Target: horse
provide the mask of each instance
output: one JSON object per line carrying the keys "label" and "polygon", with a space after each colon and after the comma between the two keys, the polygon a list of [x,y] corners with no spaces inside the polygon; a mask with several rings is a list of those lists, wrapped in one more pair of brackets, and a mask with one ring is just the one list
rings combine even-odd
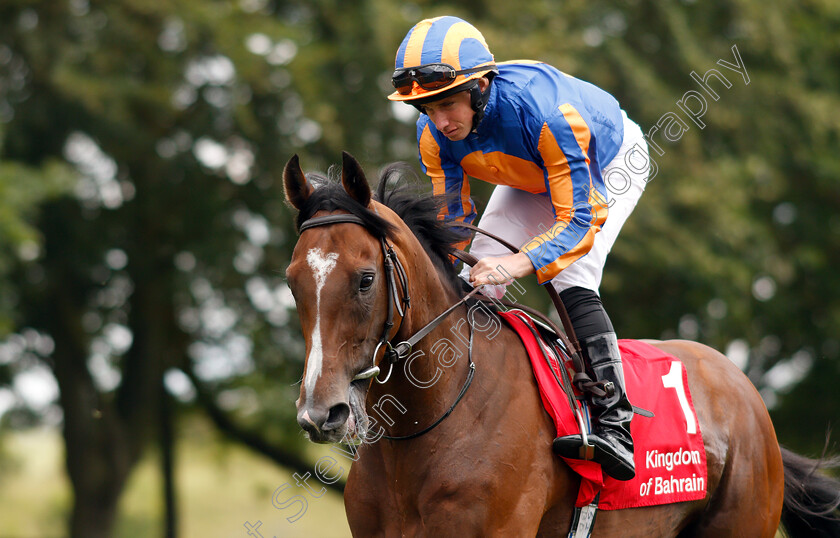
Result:
{"label": "horse", "polygon": [[[385,186],[400,171],[394,165],[385,168],[375,197],[358,161],[344,152],[340,185],[321,176],[303,174],[297,155],[288,160],[283,173],[286,200],[298,211],[299,238],[286,273],[298,310],[306,351],[300,397],[296,402],[298,422],[313,443],[350,443],[356,458],[347,477],[344,497],[348,522],[354,536],[556,536],[569,533],[580,478],[550,450],[555,427],[542,406],[529,361],[517,335],[474,302],[456,276],[450,256],[460,235],[437,220],[438,204],[432,197]],[[722,354],[697,342],[671,340],[649,342],[681,360],[686,370],[707,454],[707,495],[701,500],[598,513],[592,532],[594,536],[774,536],[784,512],[790,532],[813,536],[814,528],[835,536],[840,524],[833,516],[840,482],[814,473],[818,463],[780,448],[765,405],[748,378]]]}

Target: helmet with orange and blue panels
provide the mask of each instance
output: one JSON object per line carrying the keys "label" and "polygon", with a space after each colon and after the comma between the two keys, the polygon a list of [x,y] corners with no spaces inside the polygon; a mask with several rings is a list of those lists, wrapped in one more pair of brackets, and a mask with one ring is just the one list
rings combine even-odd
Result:
{"label": "helmet with orange and blue panels", "polygon": [[473,95],[473,108],[480,113],[486,103],[486,96],[478,90],[478,80],[485,75],[490,78],[498,72],[494,59],[482,34],[468,22],[454,16],[444,16],[420,21],[407,34],[397,52],[392,82],[396,91],[387,97],[394,101],[405,101],[416,106],[446,97],[461,91],[470,91]]}

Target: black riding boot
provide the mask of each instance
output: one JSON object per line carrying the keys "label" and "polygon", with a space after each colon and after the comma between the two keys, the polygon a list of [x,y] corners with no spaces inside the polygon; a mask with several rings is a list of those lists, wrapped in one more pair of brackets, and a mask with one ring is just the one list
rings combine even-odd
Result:
{"label": "black riding boot", "polygon": [[582,435],[574,435],[556,438],[553,443],[553,451],[561,456],[572,459],[591,459],[599,464],[608,475],[618,480],[631,480],[635,475],[635,471],[630,423],[633,415],[633,409],[626,395],[623,371],[616,335],[612,331],[587,338],[581,342],[585,358],[587,358],[596,381],[612,384],[613,391],[608,390],[608,395],[601,397],[592,395],[592,404],[600,413],[592,433],[587,438],[594,447],[594,455],[590,458],[584,456]]}

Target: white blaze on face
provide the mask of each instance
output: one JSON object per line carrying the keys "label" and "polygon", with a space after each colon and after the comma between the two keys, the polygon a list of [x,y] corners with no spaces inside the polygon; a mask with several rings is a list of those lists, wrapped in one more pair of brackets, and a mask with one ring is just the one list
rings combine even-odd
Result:
{"label": "white blaze on face", "polygon": [[313,272],[316,284],[316,314],[315,325],[311,337],[311,347],[308,354],[304,384],[307,396],[307,404],[311,401],[313,391],[317,380],[321,374],[323,359],[320,324],[320,304],[321,292],[328,276],[335,266],[338,258],[337,252],[324,255],[321,249],[316,247],[311,249],[307,254],[306,260]]}

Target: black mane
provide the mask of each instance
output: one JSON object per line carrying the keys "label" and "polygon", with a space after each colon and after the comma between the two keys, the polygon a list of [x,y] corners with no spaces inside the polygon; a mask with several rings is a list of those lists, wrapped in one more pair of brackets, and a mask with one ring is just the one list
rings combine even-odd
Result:
{"label": "black mane", "polygon": [[[379,182],[374,199],[388,207],[398,215],[415,235],[434,264],[458,296],[464,295],[461,279],[457,275],[450,259],[455,244],[466,237],[438,219],[439,210],[443,201],[404,182],[408,176],[417,184],[416,177],[411,169],[405,163],[395,163],[385,167],[380,174]],[[391,238],[396,228],[382,217],[352,199],[338,182],[320,174],[307,174],[307,178],[316,188],[299,211],[296,223],[298,227],[320,210],[334,211],[343,210],[361,218],[366,229],[377,238]]]}

